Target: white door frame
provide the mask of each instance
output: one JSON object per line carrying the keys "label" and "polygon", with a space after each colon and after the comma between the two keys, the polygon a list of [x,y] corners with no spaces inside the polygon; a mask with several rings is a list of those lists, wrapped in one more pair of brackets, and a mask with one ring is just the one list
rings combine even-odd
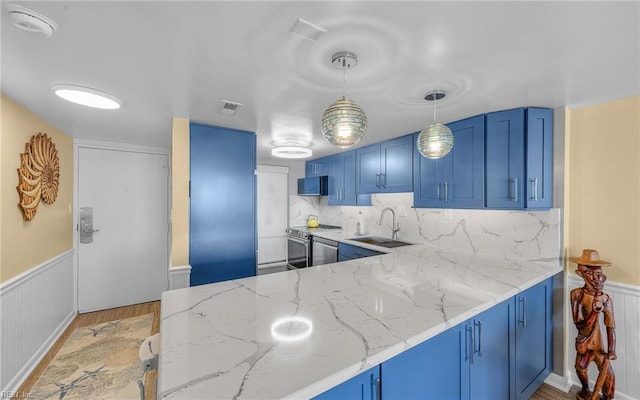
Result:
{"label": "white door frame", "polygon": [[172,230],[171,211],[172,208],[171,203],[171,150],[164,148],[129,144],[114,142],[99,141],[79,138],[74,138],[74,151],[73,196],[73,226],[74,270],[74,309],[77,313],[79,309],[78,304],[78,292],[79,242],[78,232],[79,204],[79,154],[80,148],[88,148],[106,150],[126,151],[142,153],[165,155],[168,157],[169,161],[168,165],[169,171],[167,198],[167,203],[168,207],[167,212],[169,227],[167,237],[167,258],[168,262],[166,268],[167,289],[169,286],[169,271],[171,260],[171,234]]}

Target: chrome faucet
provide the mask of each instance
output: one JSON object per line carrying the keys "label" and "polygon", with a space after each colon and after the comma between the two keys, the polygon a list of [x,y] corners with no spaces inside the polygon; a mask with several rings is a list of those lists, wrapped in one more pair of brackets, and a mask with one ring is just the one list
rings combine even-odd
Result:
{"label": "chrome faucet", "polygon": [[378,225],[382,225],[384,215],[386,211],[390,211],[392,214],[392,240],[397,240],[397,235],[400,229],[399,227],[399,223],[396,222],[396,217],[395,213],[393,209],[389,207],[387,207],[383,209],[381,213],[380,220],[378,221]]}

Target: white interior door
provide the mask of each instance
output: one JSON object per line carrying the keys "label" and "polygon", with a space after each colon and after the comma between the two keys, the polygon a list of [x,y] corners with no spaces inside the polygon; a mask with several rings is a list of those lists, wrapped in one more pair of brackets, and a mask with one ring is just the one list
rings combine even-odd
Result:
{"label": "white interior door", "polygon": [[287,257],[287,241],[286,230],[288,226],[288,167],[282,167],[257,165],[257,187],[258,255],[258,268],[280,263],[285,264]]}
{"label": "white interior door", "polygon": [[[168,240],[169,236],[168,211],[169,163],[167,155],[80,147],[78,151],[78,205],[85,214],[91,208],[93,216],[93,227],[87,227],[95,230],[91,243],[85,243],[91,239],[82,239],[81,228],[78,234],[78,306],[80,313],[150,301],[159,300],[162,292],[168,288]],[[79,211],[78,224],[83,225]]]}

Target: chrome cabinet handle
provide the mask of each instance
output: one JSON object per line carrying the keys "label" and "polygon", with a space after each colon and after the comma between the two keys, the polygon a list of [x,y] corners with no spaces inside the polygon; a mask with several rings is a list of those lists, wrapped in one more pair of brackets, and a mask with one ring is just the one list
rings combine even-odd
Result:
{"label": "chrome cabinet handle", "polygon": [[474,362],[473,347],[471,352],[469,352],[469,344],[471,341],[471,346],[473,346],[475,341],[473,331],[474,331],[473,327],[469,327],[467,324],[465,327],[465,360],[469,360],[472,365]]}
{"label": "chrome cabinet handle", "polygon": [[380,188],[380,174],[376,174],[376,187]]}
{"label": "chrome cabinet handle", "polygon": [[538,200],[538,178],[534,178],[530,180],[532,184],[533,192],[532,190],[532,195],[530,199],[537,202]]}
{"label": "chrome cabinet handle", "polygon": [[375,399],[377,400],[381,400],[381,380],[380,378],[376,378],[375,381]]}
{"label": "chrome cabinet handle", "polygon": [[440,189],[441,185],[440,182],[437,186],[437,202],[441,201],[440,200]]}
{"label": "chrome cabinet handle", "polygon": [[526,318],[526,297],[521,297],[520,296],[519,301],[521,305],[521,318],[518,322],[524,327],[526,327],[527,323]]}
{"label": "chrome cabinet handle", "polygon": [[479,357],[482,357],[482,334],[481,329],[482,331],[482,325],[480,320],[476,322],[474,320],[474,330],[476,325],[478,328],[478,348],[477,353]]}
{"label": "chrome cabinet handle", "polygon": [[513,190],[514,195],[512,199],[514,200],[512,201],[518,202],[518,178],[514,178],[512,179],[514,186],[514,192]]}
{"label": "chrome cabinet handle", "polygon": [[444,202],[448,202],[448,183],[446,180],[444,183]]}

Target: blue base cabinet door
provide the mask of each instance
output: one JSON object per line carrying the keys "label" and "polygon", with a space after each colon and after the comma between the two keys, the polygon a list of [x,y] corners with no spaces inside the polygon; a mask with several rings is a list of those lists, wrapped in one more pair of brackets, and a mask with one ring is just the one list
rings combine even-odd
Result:
{"label": "blue base cabinet door", "polygon": [[466,352],[469,365],[469,399],[482,400],[510,399],[510,341],[511,323],[513,319],[513,299],[503,302],[480,314],[467,324],[467,331],[469,342],[468,351]]}
{"label": "blue base cabinet door", "polygon": [[190,127],[190,230],[189,261],[192,268],[190,279],[191,286],[256,275],[256,251],[257,247],[256,230],[256,139],[254,133],[192,123]]}
{"label": "blue base cabinet door", "polygon": [[515,399],[528,399],[538,388],[551,372],[552,368],[552,278],[530,288],[516,296],[515,349],[514,375],[515,379]]}
{"label": "blue base cabinet door", "polygon": [[[481,115],[448,124],[454,135],[454,146],[450,153],[439,159],[431,159],[424,157],[416,149],[414,157],[414,207],[443,208],[484,208],[485,195],[484,197],[485,123],[484,116]],[[413,141],[417,140],[417,133]]]}
{"label": "blue base cabinet door", "polygon": [[451,400],[468,399],[468,387],[463,387],[462,373],[468,373],[468,368],[462,352],[464,336],[464,325],[454,327],[404,352],[381,364],[382,388],[382,399],[425,400]]}
{"label": "blue base cabinet door", "polygon": [[313,398],[315,400],[380,400],[380,389],[381,385],[380,378],[380,369],[378,365],[372,368]]}

